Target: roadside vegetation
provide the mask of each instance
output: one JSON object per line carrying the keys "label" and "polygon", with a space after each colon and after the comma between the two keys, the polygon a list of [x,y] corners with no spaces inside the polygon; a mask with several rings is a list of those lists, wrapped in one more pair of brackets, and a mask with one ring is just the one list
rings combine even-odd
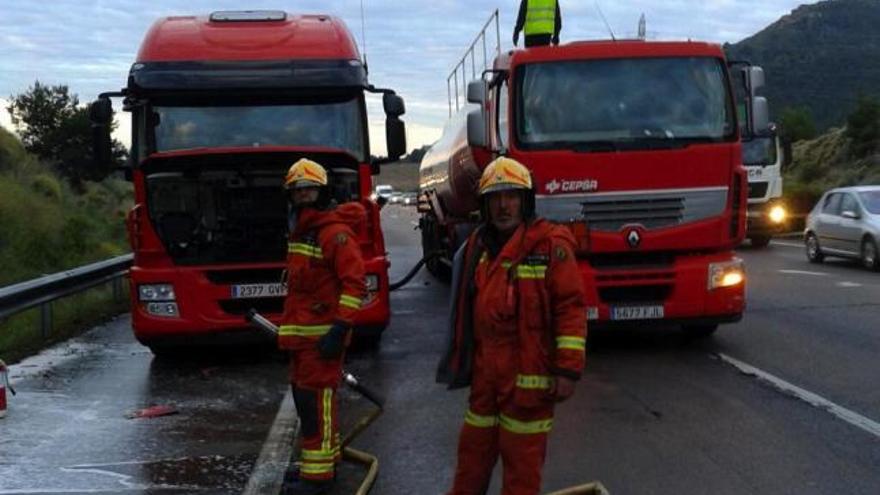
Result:
{"label": "roadside vegetation", "polygon": [[[133,201],[131,184],[110,174],[113,170],[99,171],[89,168],[91,140],[86,111],[64,86],[49,88],[38,83],[25,94],[12,97],[9,109],[19,136],[0,128],[0,288],[122,254],[128,251],[125,235],[124,218]],[[56,341],[92,325],[101,319],[125,310],[124,290],[120,301],[115,301],[109,286],[52,303],[53,327],[44,340],[41,335],[40,308],[34,309],[0,322],[0,358],[13,361],[38,350],[48,342]],[[120,154],[125,150],[118,144]]]}
{"label": "roadside vegetation", "polygon": [[[794,136],[792,165],[785,171],[784,194],[787,203],[796,216],[794,229],[802,229],[804,218],[824,191],[836,187],[859,185],[880,185],[880,99],[862,96],[854,111],[847,117],[846,126],[841,128],[833,128],[818,137],[797,140],[798,134]],[[812,126],[808,116],[800,114],[796,125],[788,124],[783,118],[782,129],[803,129]]]}

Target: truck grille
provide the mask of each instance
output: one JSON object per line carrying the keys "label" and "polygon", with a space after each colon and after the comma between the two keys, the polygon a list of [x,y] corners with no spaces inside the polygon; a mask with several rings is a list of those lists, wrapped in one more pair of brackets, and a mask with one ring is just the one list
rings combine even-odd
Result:
{"label": "truck grille", "polygon": [[219,301],[219,305],[222,310],[228,314],[233,315],[245,315],[252,308],[261,314],[265,315],[272,314],[279,314],[283,312],[284,300],[283,296],[274,298],[244,299],[235,299]]}
{"label": "truck grille", "polygon": [[616,232],[628,225],[640,225],[647,229],[655,229],[694,222],[720,215],[724,210],[727,203],[728,187],[701,188],[659,191],[641,191],[585,194],[581,195],[538,195],[537,200],[537,214],[545,218],[559,222],[586,221],[591,230],[612,232]]}
{"label": "truck grille", "polygon": [[762,198],[766,195],[768,187],[768,182],[750,182],[748,186],[748,198]]}
{"label": "truck grille", "polygon": [[212,284],[219,285],[245,284],[260,283],[279,283],[281,278],[282,268],[271,268],[269,269],[243,269],[221,270],[210,270],[205,272],[205,275]]}
{"label": "truck grille", "polygon": [[663,302],[668,298],[672,290],[672,285],[662,284],[656,285],[633,286],[611,287],[603,287],[598,289],[599,296],[602,302],[606,304],[639,303],[654,302]]}
{"label": "truck grille", "polygon": [[668,226],[680,224],[683,218],[684,200],[680,197],[671,197],[669,198],[643,199],[634,199],[588,200],[583,203],[583,217],[592,229],[603,231],[616,231],[625,225],[632,224],[639,224],[648,229],[660,228]]}

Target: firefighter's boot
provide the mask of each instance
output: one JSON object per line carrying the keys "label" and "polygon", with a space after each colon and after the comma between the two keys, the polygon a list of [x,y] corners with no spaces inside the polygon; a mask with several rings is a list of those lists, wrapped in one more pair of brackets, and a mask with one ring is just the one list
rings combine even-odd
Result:
{"label": "firefighter's boot", "polygon": [[282,491],[282,495],[325,495],[329,493],[332,488],[334,483],[333,480],[320,480],[322,481],[303,479],[301,478],[288,485],[286,485]]}

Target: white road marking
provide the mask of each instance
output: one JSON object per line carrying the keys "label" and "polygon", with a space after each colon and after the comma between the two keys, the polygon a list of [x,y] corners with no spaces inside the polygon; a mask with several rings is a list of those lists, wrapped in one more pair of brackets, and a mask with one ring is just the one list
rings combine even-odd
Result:
{"label": "white road marking", "polygon": [[804,249],[804,245],[802,244],[795,243],[783,241],[777,241],[773,240],[775,241],[771,241],[771,244],[776,245],[801,249]]}
{"label": "white road marking", "polygon": [[844,282],[840,282],[836,283],[837,286],[843,288],[852,288],[861,287],[864,285],[863,284],[852,282],[846,281],[842,281]]}
{"label": "white road marking", "polygon": [[819,272],[799,270],[785,270],[781,269],[776,271],[780,272],[778,273],[789,274],[805,275],[814,276],[827,276],[830,274],[823,272]]}
{"label": "white road marking", "polygon": [[251,495],[280,492],[284,475],[290,460],[299,424],[293,399],[289,390],[285,395],[252,473],[242,495]]}
{"label": "white road marking", "polygon": [[763,381],[767,382],[781,391],[797,398],[815,407],[825,410],[852,425],[880,438],[880,423],[874,421],[855,412],[838,405],[818,395],[790,383],[782,379],[722,353],[717,355],[724,361],[735,367],[743,373],[754,376]]}

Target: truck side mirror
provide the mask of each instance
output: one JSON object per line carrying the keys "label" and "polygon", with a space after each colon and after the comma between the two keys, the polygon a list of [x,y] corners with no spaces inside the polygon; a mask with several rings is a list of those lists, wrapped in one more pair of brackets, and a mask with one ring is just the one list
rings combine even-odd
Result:
{"label": "truck side mirror", "polygon": [[406,135],[404,122],[395,116],[389,116],[386,120],[386,140],[388,156],[389,159],[398,159],[406,153]]}
{"label": "truck side mirror", "polygon": [[467,133],[468,145],[472,147],[477,147],[484,148],[487,146],[486,127],[486,121],[485,114],[482,108],[470,111],[467,115]]}
{"label": "truck side mirror", "polygon": [[751,99],[751,108],[749,113],[751,132],[752,136],[759,134],[759,130],[766,130],[769,124],[769,106],[766,98],[761,96],[756,96]]}
{"label": "truck side mirror", "polygon": [[487,93],[488,89],[486,81],[480,79],[469,82],[467,88],[467,101],[470,103],[484,105],[487,99]]}
{"label": "truck side mirror", "polygon": [[390,117],[399,117],[405,113],[405,106],[403,98],[398,95],[390,93],[385,93],[383,96],[383,105],[385,114]]}
{"label": "truck side mirror", "polygon": [[758,89],[759,89],[765,85],[765,77],[764,70],[758,66],[751,66],[746,69],[745,75],[747,87],[750,93],[750,96],[755,97]]}
{"label": "truck side mirror", "polygon": [[104,97],[97,100],[90,104],[89,109],[89,116],[91,124],[93,141],[93,158],[96,164],[102,168],[109,167],[112,160],[112,153],[111,149],[112,145],[111,137],[112,117],[113,115],[112,104],[109,98]]}

